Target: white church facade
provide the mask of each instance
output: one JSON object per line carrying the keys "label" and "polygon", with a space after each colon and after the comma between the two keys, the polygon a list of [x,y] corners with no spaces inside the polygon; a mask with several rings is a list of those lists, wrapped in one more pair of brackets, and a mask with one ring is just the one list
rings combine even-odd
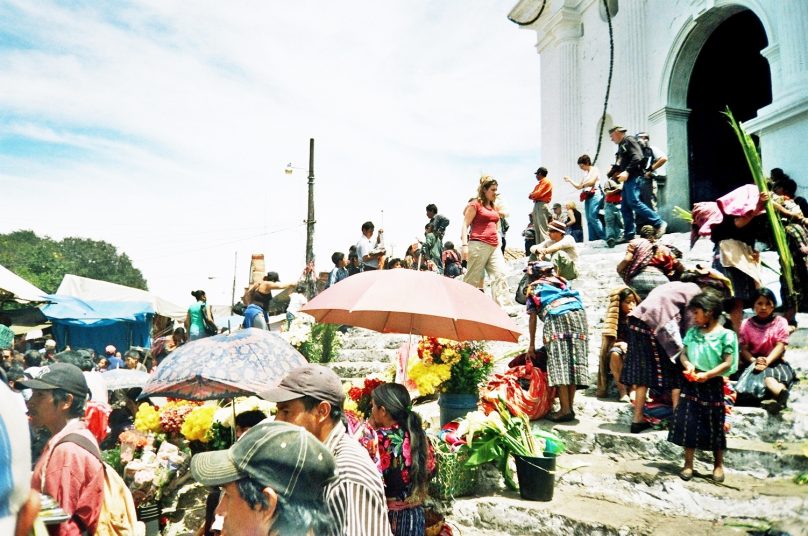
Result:
{"label": "white church facade", "polygon": [[808,193],[808,0],[520,0],[508,15],[512,21],[537,34],[541,84],[541,159],[553,178],[577,174],[576,160],[580,154],[596,155],[610,65],[610,42],[607,12],[611,16],[614,63],[597,166],[606,170],[613,161],[615,148],[605,131],[618,123],[633,132],[649,131],[651,143],[668,153],[667,182],[660,191],[661,215],[673,224],[670,212],[673,206],[690,207],[693,202],[714,198],[752,179],[733,133],[720,111],[729,106],[748,131],[759,139],[764,169],[781,168],[799,183],[801,196]]}

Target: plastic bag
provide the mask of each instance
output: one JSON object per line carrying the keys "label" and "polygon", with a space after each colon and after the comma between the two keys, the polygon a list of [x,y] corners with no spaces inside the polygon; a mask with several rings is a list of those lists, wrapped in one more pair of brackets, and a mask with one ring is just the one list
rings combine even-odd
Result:
{"label": "plastic bag", "polygon": [[755,372],[753,365],[749,365],[743,372],[739,378],[735,386],[735,390],[739,398],[752,399],[760,400],[764,398],[766,393],[766,388],[764,382],[764,376],[763,372]]}

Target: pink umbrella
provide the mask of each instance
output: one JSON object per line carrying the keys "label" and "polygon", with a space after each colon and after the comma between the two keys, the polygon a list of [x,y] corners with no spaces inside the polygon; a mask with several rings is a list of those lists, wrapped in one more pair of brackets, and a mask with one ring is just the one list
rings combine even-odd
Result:
{"label": "pink umbrella", "polygon": [[364,272],[347,278],[320,294],[303,307],[302,311],[311,315],[319,322],[350,325],[387,333],[400,333],[443,338],[459,341],[470,340],[498,340],[517,343],[520,334],[516,325],[492,299],[474,287],[463,282],[429,272],[422,272],[405,269],[394,269]]}

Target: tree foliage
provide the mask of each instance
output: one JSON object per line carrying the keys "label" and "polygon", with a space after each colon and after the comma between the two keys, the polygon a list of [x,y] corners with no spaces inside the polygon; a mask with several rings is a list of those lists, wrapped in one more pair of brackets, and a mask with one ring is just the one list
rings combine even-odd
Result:
{"label": "tree foliage", "polygon": [[23,230],[0,235],[0,264],[49,294],[55,293],[65,274],[72,274],[147,290],[147,284],[140,270],[134,267],[130,258],[124,253],[119,254],[116,247],[106,242],[74,237],[67,237],[60,241],[56,241],[46,236],[40,237],[30,230]]}

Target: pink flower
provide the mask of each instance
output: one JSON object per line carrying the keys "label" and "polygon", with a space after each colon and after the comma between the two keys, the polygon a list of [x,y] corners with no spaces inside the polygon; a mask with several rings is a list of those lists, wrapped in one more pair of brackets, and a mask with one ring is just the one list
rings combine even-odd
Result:
{"label": "pink flower", "polygon": [[402,453],[405,461],[405,465],[409,467],[412,463],[411,447],[409,435],[407,435],[404,440],[402,446]]}

